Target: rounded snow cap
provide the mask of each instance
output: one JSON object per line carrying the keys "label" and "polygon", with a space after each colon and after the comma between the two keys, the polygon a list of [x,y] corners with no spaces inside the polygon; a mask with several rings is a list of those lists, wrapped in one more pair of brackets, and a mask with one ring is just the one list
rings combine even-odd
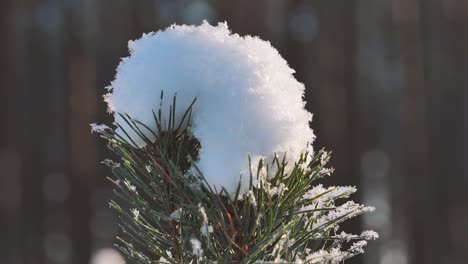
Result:
{"label": "rounded snow cap", "polygon": [[[194,98],[198,99],[193,109],[192,134],[202,143],[197,165],[209,183],[220,191],[223,186],[229,193],[234,194],[242,174],[241,194],[248,190],[249,174],[249,154],[253,165],[257,165],[260,159],[271,162],[276,153],[280,158],[287,153],[290,163],[294,162],[304,150],[312,153],[313,132],[309,125],[313,115],[304,109],[304,85],[296,80],[293,75],[294,71],[271,44],[256,37],[231,34],[226,23],[220,23],[216,26],[212,26],[205,21],[200,26],[174,25],[164,30],[143,35],[140,39],[129,42],[130,56],[122,60],[117,69],[115,79],[108,88],[109,92],[105,97],[109,110],[114,114],[115,120],[128,132],[133,132],[116,113],[124,113],[156,130],[153,118],[153,111],[159,110],[161,90],[166,96],[162,103],[163,113],[168,113],[172,95],[177,95],[176,120],[181,117]],[[146,144],[135,134],[129,133],[133,140],[141,147]]]}

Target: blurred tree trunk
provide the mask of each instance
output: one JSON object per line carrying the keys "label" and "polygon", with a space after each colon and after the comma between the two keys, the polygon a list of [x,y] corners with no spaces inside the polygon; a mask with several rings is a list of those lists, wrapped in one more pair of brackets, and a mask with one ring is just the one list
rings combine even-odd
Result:
{"label": "blurred tree trunk", "polygon": [[[318,71],[316,75],[318,79],[318,102],[319,106],[317,114],[318,118],[318,144],[333,152],[331,164],[336,170],[333,176],[327,180],[327,185],[347,185],[360,186],[359,161],[366,144],[365,140],[369,140],[369,136],[363,128],[363,124],[359,117],[360,107],[360,100],[357,88],[356,47],[356,1],[344,0],[336,2],[322,1],[317,2],[317,9],[319,29],[318,48]],[[342,228],[348,232],[359,233],[361,229],[360,221],[358,217]],[[362,255],[346,261],[350,263],[362,263]]]}
{"label": "blurred tree trunk", "polygon": [[96,85],[96,69],[95,40],[97,28],[97,8],[94,1],[73,2],[73,6],[66,14],[66,49],[64,54],[66,61],[66,73],[69,92],[68,96],[69,112],[67,117],[69,142],[71,194],[70,200],[72,217],[71,230],[73,245],[72,264],[89,263],[90,257],[93,247],[93,238],[91,230],[92,212],[92,192],[97,180],[97,166],[98,166],[96,138],[90,134],[89,124],[97,121],[97,103],[98,99]]}
{"label": "blurred tree trunk", "polygon": [[446,246],[448,255],[446,262],[451,263],[463,263],[466,259],[466,254],[468,250],[468,245],[463,238],[468,237],[468,229],[466,225],[468,221],[468,193],[466,189],[468,185],[467,160],[467,141],[468,131],[466,130],[468,114],[467,110],[468,66],[468,2],[451,0],[443,3],[442,10],[445,18],[444,31],[447,36],[446,53],[447,57],[444,82],[440,88],[440,99],[443,108],[438,110],[443,114],[441,119],[444,123],[436,127],[443,134],[441,138],[436,138],[435,142],[443,142],[447,139],[446,145],[433,156],[433,162],[443,162],[445,165],[437,176],[444,179],[443,175],[447,175],[446,193],[447,219],[443,219],[449,226],[444,230],[448,239]]}
{"label": "blurred tree trunk", "polygon": [[[468,221],[468,212],[466,209],[468,206],[468,193],[465,186],[468,186],[468,105],[468,24],[468,17],[466,14],[466,10],[468,10],[468,1],[460,1],[456,6],[455,13],[458,15],[456,20],[458,24],[456,28],[461,36],[462,41],[458,42],[458,50],[462,53],[458,56],[458,60],[459,73],[462,77],[461,88],[464,94],[463,99],[464,112],[463,123],[463,138],[464,142],[463,147],[462,154],[457,175],[461,175],[459,179],[458,185],[461,190],[458,191],[459,198],[463,206],[458,208],[459,212],[457,213],[452,213],[453,222],[456,222],[455,228],[451,229],[452,244],[458,245],[456,254],[459,259],[464,260],[468,251],[468,243],[465,242],[463,238],[468,236],[468,228],[466,228],[466,224]],[[465,226],[460,229],[458,228],[461,226]]]}
{"label": "blurred tree trunk", "polygon": [[[424,82],[422,59],[420,55],[421,45],[421,41],[419,37],[419,15],[416,1],[394,0],[393,5],[394,19],[399,35],[401,55],[402,77],[406,82],[402,84],[404,93],[402,95],[402,118],[404,129],[404,133],[406,136],[403,140],[406,152],[402,157],[402,172],[406,178],[405,196],[407,200],[407,208],[406,213],[409,221],[408,226],[408,238],[410,257],[409,263],[421,263],[424,253],[424,242],[432,239],[425,236],[423,224],[426,220],[425,211],[427,192],[429,185],[427,179],[429,172],[427,166],[428,137],[426,129],[426,114]],[[411,195],[412,188],[417,188],[413,190],[415,195]]]}
{"label": "blurred tree trunk", "polygon": [[[295,72],[294,76],[300,82],[304,83],[305,87],[305,93],[306,109],[313,114],[313,121],[311,125],[317,135],[320,124],[318,120],[320,106],[318,96],[320,89],[318,77],[319,71],[319,51],[318,49],[319,43],[318,39],[320,34],[317,2],[313,1],[287,1],[284,4],[284,14],[282,40],[279,52],[283,56],[290,66]],[[297,35],[302,31],[306,38],[308,33],[312,35],[309,40],[301,38],[301,34]],[[317,141],[313,143],[317,149],[320,144],[320,136]],[[301,19],[308,18],[310,20],[301,21]],[[301,29],[295,29],[295,27],[304,27]],[[312,27],[311,31],[306,29]],[[295,23],[294,20],[300,21]]]}
{"label": "blurred tree trunk", "polygon": [[[0,88],[0,113],[0,124],[7,124],[8,120],[8,101],[7,101],[9,89],[4,87],[8,87],[7,70],[7,48],[8,38],[7,41],[0,42],[0,58],[4,58],[0,62]],[[8,210],[5,200],[9,198],[6,194],[7,192],[0,185],[0,234],[4,234],[5,238],[10,236],[7,226],[11,226],[10,213]],[[2,125],[0,129],[0,171],[6,171],[5,165],[3,164],[5,161],[4,152],[6,153],[8,138],[8,132],[7,125]],[[7,20],[8,10],[8,1],[2,1],[0,4],[0,36],[8,36]],[[8,251],[6,239],[2,239],[0,242],[0,262],[6,262],[8,261],[7,257]],[[10,185],[8,179],[6,179],[4,186]]]}
{"label": "blurred tree trunk", "polygon": [[[407,155],[403,156],[404,174],[407,179],[405,191],[408,199],[407,212],[409,222],[408,237],[410,256],[409,263],[457,263],[463,260],[457,257],[462,251],[462,242],[457,243],[456,237],[464,237],[460,230],[467,230],[461,223],[466,223],[468,215],[461,212],[466,206],[465,192],[457,186],[467,186],[461,177],[463,149],[459,141],[463,138],[461,122],[463,118],[463,92],[465,84],[463,80],[464,42],[466,30],[465,22],[460,21],[466,8],[456,5],[454,1],[398,1],[393,1],[395,24],[399,32],[403,63],[403,78],[406,82],[402,99],[405,130]],[[450,233],[454,238],[450,244]]]}
{"label": "blurred tree trunk", "polygon": [[360,168],[359,173],[361,181],[359,185],[363,202],[376,207],[376,212],[364,215],[364,228],[379,231],[380,239],[370,243],[363,257],[365,263],[383,263],[383,255],[402,250],[402,236],[406,231],[402,226],[405,215],[401,208],[401,204],[406,202],[404,195],[407,195],[401,189],[401,177],[399,171],[399,160],[402,152],[400,128],[400,118],[398,114],[400,105],[401,81],[398,71],[399,67],[396,57],[395,33],[392,26],[392,11],[390,3],[385,0],[368,1],[362,0],[357,1],[356,28],[357,47],[356,98],[354,114],[357,118],[358,134],[358,150],[354,164]]}
{"label": "blurred tree trunk", "polygon": [[[10,89],[8,89],[9,85],[8,80],[8,51],[9,35],[8,37],[9,1],[0,1],[0,35],[5,40],[0,42],[0,58],[2,58],[0,61],[0,100],[0,121],[2,124],[6,124],[8,117],[8,94]],[[0,128],[0,149],[7,146],[7,129],[2,129],[8,127],[3,125],[1,130]]]}
{"label": "blurred tree trunk", "polygon": [[71,259],[71,246],[72,240],[69,230],[71,216],[67,210],[70,186],[69,177],[69,150],[67,138],[68,127],[67,118],[68,102],[67,98],[68,92],[66,65],[64,55],[65,45],[64,36],[65,24],[63,3],[44,1],[38,1],[34,7],[33,15],[34,21],[34,30],[37,41],[33,49],[34,54],[40,56],[38,63],[34,65],[34,71],[40,75],[40,81],[35,81],[33,89],[41,92],[42,116],[38,119],[42,126],[43,132],[42,136],[39,140],[42,144],[40,148],[42,152],[36,158],[41,160],[43,167],[43,177],[38,185],[44,196],[43,215],[38,217],[42,217],[44,232],[44,241],[41,241],[43,245],[41,249],[45,251],[45,263],[51,264],[70,263]]}
{"label": "blurred tree trunk", "polygon": [[44,52],[37,23],[34,22],[36,8],[40,5],[39,1],[29,0],[22,1],[12,1],[12,11],[20,20],[13,20],[14,24],[12,29],[13,43],[14,72],[13,74],[15,91],[14,98],[14,110],[17,114],[14,124],[14,146],[19,152],[22,164],[21,169],[21,215],[19,221],[21,228],[21,246],[19,252],[25,264],[41,264],[46,263],[44,247],[45,237],[44,227],[45,213],[44,195],[42,189],[42,184],[45,174],[44,163],[44,155],[45,123],[41,121],[46,114],[45,106],[47,103],[48,95],[41,90],[45,82],[44,77],[47,69],[43,64],[47,59]]}
{"label": "blurred tree trunk", "polygon": [[13,10],[11,1],[0,1],[0,36],[2,36],[2,41],[0,41],[0,133],[0,173],[1,177],[0,192],[0,263],[20,263],[21,247],[21,226],[19,221],[21,212],[20,157],[18,152],[14,147],[13,139],[15,123],[15,116],[13,115],[15,92],[13,79],[14,71],[12,65],[14,65],[14,57],[11,49],[13,40],[10,27],[12,17],[9,13]]}
{"label": "blurred tree trunk", "polygon": [[428,132],[428,165],[429,173],[425,178],[429,185],[425,202],[425,235],[424,262],[429,263],[453,263],[449,246],[449,216],[449,210],[453,208],[449,203],[449,183],[454,180],[455,158],[448,154],[452,150],[456,156],[457,142],[461,138],[456,136],[461,130],[457,128],[461,118],[461,109],[457,111],[461,97],[456,95],[460,90],[457,86],[457,76],[455,68],[454,40],[452,36],[448,21],[446,1],[429,0],[420,3],[420,9],[422,45],[422,50],[424,65],[425,86],[427,95],[427,122],[426,128]]}
{"label": "blurred tree trunk", "polygon": [[362,150],[361,139],[366,136],[358,132],[361,124],[358,119],[359,108],[356,85],[356,65],[355,12],[355,1],[340,1],[339,6],[335,3],[324,1],[318,5],[319,29],[318,49],[319,53],[318,60],[319,66],[317,75],[319,88],[318,95],[319,108],[318,112],[319,124],[318,139],[325,148],[334,152],[332,165],[339,169],[331,181],[335,183],[359,185],[358,169],[355,165],[358,161]]}

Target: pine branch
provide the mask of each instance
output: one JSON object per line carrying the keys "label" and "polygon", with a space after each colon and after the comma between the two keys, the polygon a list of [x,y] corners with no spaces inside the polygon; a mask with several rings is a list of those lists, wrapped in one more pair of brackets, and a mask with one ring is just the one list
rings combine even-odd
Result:
{"label": "pine branch", "polygon": [[[325,263],[344,260],[361,252],[366,240],[377,238],[373,232],[360,235],[336,234],[340,223],[350,218],[372,210],[372,208],[350,202],[337,206],[334,201],[347,198],[357,190],[352,187],[336,187],[324,188],[320,185],[313,186],[316,181],[330,174],[331,170],[325,167],[331,155],[322,150],[312,156],[304,152],[292,166],[288,165],[285,157],[276,157],[270,162],[261,160],[250,170],[248,192],[240,194],[240,181],[235,195],[229,194],[226,189],[212,188],[196,165],[201,143],[190,133],[193,102],[179,121],[175,119],[176,100],[174,96],[166,124],[161,108],[153,115],[157,130],[153,132],[148,126],[126,115],[120,115],[131,131],[148,144],[141,149],[122,127],[118,125],[123,134],[117,134],[114,130],[106,128],[97,130],[109,144],[109,148],[121,158],[121,163],[106,162],[114,174],[115,192],[120,199],[109,204],[119,213],[124,237],[119,238],[119,247],[131,263],[253,263],[259,261]],[[351,241],[359,241],[346,249],[341,249]],[[148,132],[154,137],[154,141],[148,138]]]}

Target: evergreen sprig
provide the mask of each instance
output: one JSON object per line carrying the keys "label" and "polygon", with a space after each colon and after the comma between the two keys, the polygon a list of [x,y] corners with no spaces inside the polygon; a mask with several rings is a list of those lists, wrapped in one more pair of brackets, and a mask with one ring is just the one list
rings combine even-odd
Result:
{"label": "evergreen sprig", "polygon": [[[118,246],[130,263],[256,263],[260,262],[283,263],[337,263],[362,252],[367,240],[377,238],[376,234],[370,230],[357,235],[338,233],[339,224],[348,219],[374,209],[350,201],[337,205],[336,200],[347,198],[357,190],[353,187],[335,187],[325,188],[320,185],[314,186],[315,181],[333,172],[325,167],[331,155],[322,150],[313,155],[304,152],[294,164],[288,164],[285,157],[276,157],[269,163],[262,160],[257,164],[251,164],[250,179],[248,192],[240,194],[240,182],[236,194],[229,194],[224,188],[218,189],[211,186],[196,165],[200,143],[190,132],[192,110],[195,100],[187,109],[180,121],[175,118],[176,101],[175,96],[166,119],[161,109],[153,113],[156,131],[127,115],[120,116],[132,130],[148,144],[140,149],[121,125],[117,124],[123,134],[119,134],[109,128],[96,129],[109,144],[109,148],[120,157],[121,163],[105,162],[111,169],[115,178],[110,180],[115,184],[115,192],[120,199],[110,202],[110,206],[117,211],[121,219],[120,224],[124,235],[118,238]],[[151,140],[148,135],[156,139]]]}

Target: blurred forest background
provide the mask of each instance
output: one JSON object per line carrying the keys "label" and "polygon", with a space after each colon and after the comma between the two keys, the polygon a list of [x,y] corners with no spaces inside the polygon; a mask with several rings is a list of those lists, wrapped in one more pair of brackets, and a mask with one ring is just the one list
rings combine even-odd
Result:
{"label": "blurred forest background", "polygon": [[139,38],[143,32],[160,30],[174,23],[199,24],[204,18],[213,23],[226,20],[233,32],[258,36],[270,41],[297,72],[295,77],[306,85],[307,108],[315,114],[313,126],[318,136],[315,146],[333,151],[333,165],[336,171],[326,184],[355,185],[359,187],[358,201],[377,207],[376,211],[352,222],[347,230],[376,229],[382,238],[370,244],[364,256],[353,259],[350,263],[383,264],[416,264],[468,263],[468,190],[467,153],[468,21],[468,0],[310,0],[306,1],[268,0],[204,1],[150,0],[1,0],[0,6],[0,264],[85,264],[97,250],[112,246],[117,231],[116,217],[106,204],[112,196],[111,184],[105,179],[111,172],[98,162],[111,156],[102,141],[90,133],[89,123],[111,123],[102,99],[104,88],[112,80],[121,57],[127,56],[127,40]]}

